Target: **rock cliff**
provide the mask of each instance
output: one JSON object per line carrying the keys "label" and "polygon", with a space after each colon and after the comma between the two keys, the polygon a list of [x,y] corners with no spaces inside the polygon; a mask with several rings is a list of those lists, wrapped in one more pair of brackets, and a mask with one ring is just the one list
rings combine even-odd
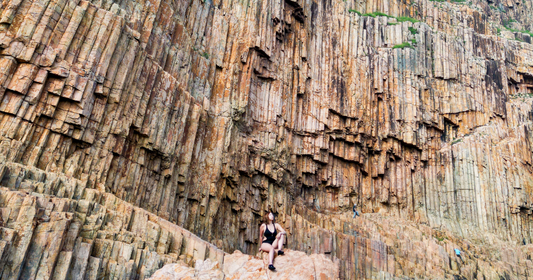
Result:
{"label": "rock cliff", "polygon": [[[0,2],[0,186],[0,279],[146,278],[165,264],[209,259],[221,263],[225,252],[257,253],[261,216],[271,208],[288,232],[288,248],[312,254],[325,254],[338,263],[340,279],[408,277],[429,278],[532,278],[533,142],[533,1],[355,0],[204,0],[4,0]],[[353,220],[350,210],[355,202],[364,215]],[[457,247],[464,252],[461,260],[453,252]]]}

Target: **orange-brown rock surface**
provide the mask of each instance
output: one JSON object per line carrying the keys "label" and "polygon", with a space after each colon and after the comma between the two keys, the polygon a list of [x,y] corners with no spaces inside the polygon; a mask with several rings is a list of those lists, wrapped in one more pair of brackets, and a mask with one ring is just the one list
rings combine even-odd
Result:
{"label": "orange-brown rock surface", "polygon": [[[0,279],[146,279],[165,264],[210,259],[221,264],[224,253],[236,250],[253,255],[258,251],[261,216],[271,208],[288,234],[287,247],[310,254],[324,254],[339,265],[340,279],[412,277],[416,278],[523,279],[532,278],[533,206],[533,32],[532,1],[341,0],[202,0],[1,0],[0,5],[0,187]],[[363,216],[352,219],[351,206],[356,202]],[[463,252],[462,260],[454,256],[456,247]]]}
{"label": "orange-brown rock surface", "polygon": [[155,272],[150,280],[200,279],[216,279],[239,280],[256,279],[273,280],[292,279],[296,280],[303,279],[309,280],[316,279],[324,280],[331,279],[331,280],[338,279],[339,274],[338,269],[338,265],[333,262],[323,254],[313,254],[309,256],[302,252],[287,250],[286,254],[275,259],[276,270],[272,271],[268,269],[268,259],[267,254],[263,254],[263,260],[247,255],[243,254],[239,251],[225,255],[224,260],[223,269],[218,262],[214,262],[208,259],[204,261],[198,260],[193,268],[183,263],[170,264]]}

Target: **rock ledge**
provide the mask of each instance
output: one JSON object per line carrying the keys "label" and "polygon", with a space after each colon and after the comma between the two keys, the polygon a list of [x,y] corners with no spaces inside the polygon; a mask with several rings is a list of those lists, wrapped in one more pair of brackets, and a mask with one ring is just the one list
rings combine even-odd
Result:
{"label": "rock ledge", "polygon": [[153,280],[196,279],[224,279],[228,280],[247,279],[324,279],[338,279],[339,271],[339,267],[338,262],[334,262],[323,254],[317,254],[307,255],[301,251],[286,250],[285,255],[275,257],[274,264],[276,267],[276,271],[271,271],[267,269],[268,263],[267,254],[263,254],[262,259],[257,257],[244,254],[240,251],[236,251],[232,254],[225,255],[222,267],[218,262],[209,259],[196,261],[195,268],[190,267],[182,262],[167,265],[155,272],[151,279]]}

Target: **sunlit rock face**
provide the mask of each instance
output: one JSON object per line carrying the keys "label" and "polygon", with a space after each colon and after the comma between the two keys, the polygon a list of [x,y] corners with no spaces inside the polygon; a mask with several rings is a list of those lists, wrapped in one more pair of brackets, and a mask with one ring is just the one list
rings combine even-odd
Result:
{"label": "sunlit rock face", "polygon": [[263,260],[252,256],[243,254],[239,251],[224,256],[223,270],[219,263],[209,260],[196,262],[194,268],[182,263],[168,264],[153,274],[150,280],[173,280],[178,279],[211,280],[215,279],[240,280],[254,279],[261,280],[285,280],[292,279],[296,280],[301,279],[318,280],[339,279],[338,264],[333,262],[323,254],[313,254],[309,256],[302,252],[288,250],[282,257],[276,258],[276,265],[275,270],[269,270],[267,254],[265,254]]}
{"label": "sunlit rock face", "polygon": [[[324,254],[339,266],[340,279],[408,277],[487,279],[531,277],[532,273],[533,143],[533,1],[425,1],[282,0],[278,1],[188,0],[4,0],[0,2],[0,187],[0,279],[147,278],[164,265],[180,261],[192,267],[195,261],[209,259],[223,266],[224,254],[238,250],[254,256],[259,248],[259,226],[265,211],[272,210],[288,234],[287,247],[310,254]],[[355,202],[361,215],[354,219],[351,210]]]}

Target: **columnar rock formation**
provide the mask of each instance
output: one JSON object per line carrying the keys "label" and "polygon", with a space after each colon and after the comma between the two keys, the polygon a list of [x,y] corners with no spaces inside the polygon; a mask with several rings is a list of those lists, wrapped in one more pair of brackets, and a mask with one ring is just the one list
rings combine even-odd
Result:
{"label": "columnar rock formation", "polygon": [[155,215],[121,200],[111,194],[85,188],[85,183],[73,178],[39,170],[35,168],[28,169],[16,164],[7,164],[0,169],[0,174],[3,178],[2,185],[8,185],[19,190],[14,191],[4,188],[0,189],[0,270],[2,279],[143,279],[151,275],[164,264],[180,261],[191,264],[198,260],[207,260],[223,263],[224,252],[186,230]]}
{"label": "columnar rock formation", "polygon": [[[289,233],[288,247],[310,253],[325,253],[340,261],[340,278],[406,276],[429,277],[439,270],[439,277],[458,275],[497,277],[507,274],[520,278],[533,276],[530,244],[533,240],[532,96],[533,88],[532,1],[385,1],[297,0],[293,1],[169,0],[4,0],[0,2],[0,151],[1,219],[1,279],[24,277],[49,278],[56,272],[65,275],[112,275],[117,267],[136,278],[144,278],[165,263],[194,257],[160,224],[181,226],[225,251],[257,252],[261,216],[271,208]],[[464,257],[470,266],[452,266],[453,245],[470,247],[477,253]],[[121,260],[98,249],[98,241],[128,247]],[[352,204],[357,203],[365,219],[350,219]],[[135,223],[132,207],[152,217]],[[59,237],[47,244],[49,231],[57,227]],[[158,253],[155,259],[141,257],[137,251]],[[427,265],[425,257],[434,254],[438,262]],[[507,248],[494,256],[487,248]],[[497,269],[489,266],[502,260],[506,264]],[[148,224],[156,237],[144,231]],[[511,248],[521,254],[504,253]]]}

